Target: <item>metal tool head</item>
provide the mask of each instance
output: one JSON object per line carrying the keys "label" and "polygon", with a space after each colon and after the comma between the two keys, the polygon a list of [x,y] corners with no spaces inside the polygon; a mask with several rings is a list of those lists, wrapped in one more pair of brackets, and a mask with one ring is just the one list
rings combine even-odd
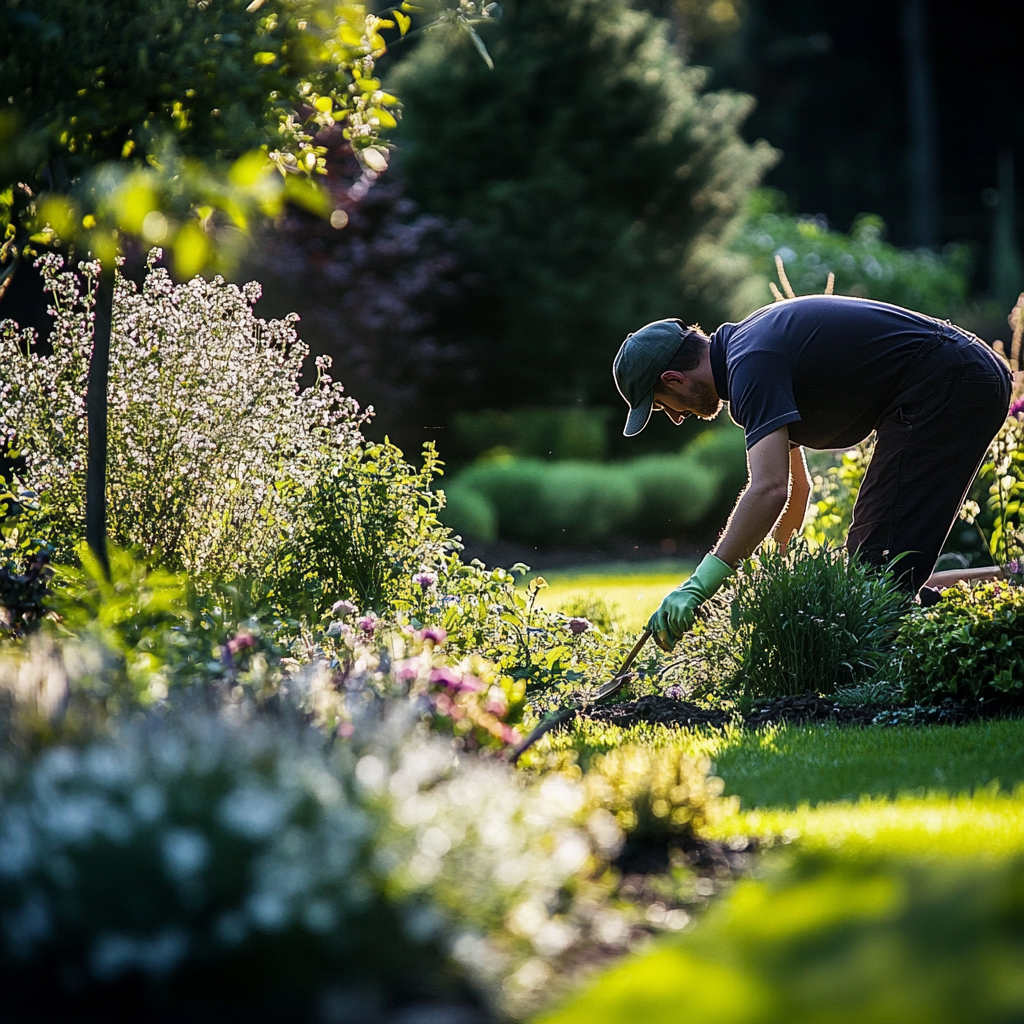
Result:
{"label": "metal tool head", "polygon": [[652,634],[648,628],[642,635],[626,657],[623,663],[613,678],[598,688],[590,697],[590,704],[609,698],[619,692],[628,681],[631,676],[630,669],[636,658]]}

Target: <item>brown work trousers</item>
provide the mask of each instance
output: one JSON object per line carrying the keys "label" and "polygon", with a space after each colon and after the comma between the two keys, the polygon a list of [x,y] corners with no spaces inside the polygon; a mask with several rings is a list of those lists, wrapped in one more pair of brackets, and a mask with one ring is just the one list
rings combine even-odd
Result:
{"label": "brown work trousers", "polygon": [[880,568],[901,556],[892,569],[904,587],[916,593],[934,570],[935,563],[993,437],[1007,418],[1012,379],[1008,368],[981,340],[953,325],[942,324],[908,372],[904,388],[877,422],[875,447],[854,508],[847,549]]}

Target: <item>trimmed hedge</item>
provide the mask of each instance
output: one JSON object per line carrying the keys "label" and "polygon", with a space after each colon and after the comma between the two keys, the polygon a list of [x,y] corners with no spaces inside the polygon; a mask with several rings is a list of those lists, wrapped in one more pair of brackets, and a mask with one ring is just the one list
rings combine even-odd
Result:
{"label": "trimmed hedge", "polygon": [[500,538],[541,545],[581,546],[617,534],[652,540],[702,535],[719,526],[746,480],[746,461],[742,431],[732,426],[706,431],[679,454],[649,454],[627,462],[603,464],[574,461],[548,461],[508,456],[479,462],[460,473],[446,490],[447,506],[441,515],[444,523],[469,540],[488,542]]}

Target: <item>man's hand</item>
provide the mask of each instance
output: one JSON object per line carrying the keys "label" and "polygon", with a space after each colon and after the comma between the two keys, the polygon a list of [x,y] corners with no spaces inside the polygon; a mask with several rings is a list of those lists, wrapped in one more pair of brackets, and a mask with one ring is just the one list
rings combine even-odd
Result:
{"label": "man's hand", "polygon": [[647,625],[659,647],[668,652],[672,651],[679,640],[692,625],[699,607],[715,593],[734,570],[714,555],[709,553],[702,561],[692,576],[664,598],[658,609],[651,617]]}

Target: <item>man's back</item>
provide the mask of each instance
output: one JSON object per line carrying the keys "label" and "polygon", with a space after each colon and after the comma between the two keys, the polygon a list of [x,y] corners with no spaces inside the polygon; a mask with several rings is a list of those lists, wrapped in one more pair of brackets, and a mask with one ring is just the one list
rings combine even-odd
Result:
{"label": "man's back", "polygon": [[901,389],[921,355],[956,328],[925,315],[882,302],[842,296],[806,296],[763,307],[737,324],[723,324],[711,337],[711,362],[719,395],[729,401],[732,416],[746,431],[748,448],[780,426],[788,425],[792,442],[814,448],[847,447],[865,438]]}

